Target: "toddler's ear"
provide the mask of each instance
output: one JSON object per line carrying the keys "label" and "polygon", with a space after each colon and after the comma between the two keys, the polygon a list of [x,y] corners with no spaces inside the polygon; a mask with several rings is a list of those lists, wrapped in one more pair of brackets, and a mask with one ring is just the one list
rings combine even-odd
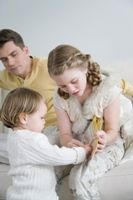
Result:
{"label": "toddler's ear", "polygon": [[28,115],[25,113],[23,112],[19,114],[19,119],[20,123],[25,125],[26,124],[27,124]]}

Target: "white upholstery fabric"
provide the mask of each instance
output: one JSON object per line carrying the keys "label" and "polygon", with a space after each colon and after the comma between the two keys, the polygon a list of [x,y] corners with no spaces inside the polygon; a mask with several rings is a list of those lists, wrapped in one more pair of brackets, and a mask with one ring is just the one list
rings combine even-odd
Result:
{"label": "white upholstery fabric", "polygon": [[101,192],[102,200],[132,200],[133,198],[133,187],[132,189],[133,181],[133,160],[126,162],[115,168],[109,172],[102,178],[98,181],[98,184]]}
{"label": "white upholstery fabric", "polygon": [[[126,162],[115,168],[102,177],[98,182],[98,186],[100,190],[102,200],[133,200],[133,187],[132,189],[133,181],[133,160]],[[60,200],[74,200],[68,188],[68,178],[67,176],[59,187],[59,190]]]}

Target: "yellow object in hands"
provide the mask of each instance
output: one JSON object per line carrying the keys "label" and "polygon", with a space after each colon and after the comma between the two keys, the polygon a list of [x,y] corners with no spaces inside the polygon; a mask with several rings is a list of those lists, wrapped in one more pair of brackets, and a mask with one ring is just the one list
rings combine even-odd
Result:
{"label": "yellow object in hands", "polygon": [[91,144],[92,148],[91,158],[94,156],[97,150],[98,140],[96,133],[98,131],[102,129],[103,125],[103,119],[101,118],[97,118],[99,117],[94,116],[92,121],[92,125],[94,132],[93,130],[94,134],[94,138],[95,138],[92,142]]}

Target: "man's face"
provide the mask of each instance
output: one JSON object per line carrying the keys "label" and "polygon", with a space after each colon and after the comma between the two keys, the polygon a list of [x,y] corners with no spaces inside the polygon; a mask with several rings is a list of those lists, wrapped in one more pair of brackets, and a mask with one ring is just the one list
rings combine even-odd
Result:
{"label": "man's face", "polygon": [[2,48],[0,48],[0,59],[7,71],[14,74],[19,76],[24,77],[26,76],[27,71],[29,71],[29,69],[27,69],[31,66],[28,66],[29,62],[29,52],[27,47],[20,48],[19,46],[15,45],[13,41],[9,41],[4,44]]}

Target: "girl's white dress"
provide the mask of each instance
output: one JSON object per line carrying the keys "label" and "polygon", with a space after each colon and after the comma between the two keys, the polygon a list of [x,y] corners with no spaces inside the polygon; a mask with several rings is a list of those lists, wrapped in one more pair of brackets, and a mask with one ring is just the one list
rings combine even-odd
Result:
{"label": "girl's white dress", "polygon": [[54,166],[64,165],[71,164],[77,164],[83,161],[86,157],[84,148],[74,148],[72,149],[64,147],[60,148],[56,145],[51,145],[45,135],[41,133],[37,133],[26,130],[18,130],[8,134],[7,142],[7,146],[10,165],[10,169],[9,173],[12,177],[12,185],[8,188],[6,200],[57,200],[58,198],[55,188],[56,186],[56,178],[54,170]]}
{"label": "girl's white dress", "polygon": [[72,96],[66,100],[62,98],[56,93],[54,99],[54,104],[58,109],[62,109],[66,111],[72,123],[72,129],[74,137],[82,141],[83,135],[86,135],[91,141],[94,134],[91,122],[94,116],[99,118],[103,118],[103,112],[106,107],[111,104],[116,97],[120,96],[120,127],[121,137],[118,138],[115,143],[105,148],[105,150],[101,153],[96,153],[92,159],[78,165],[74,166],[70,172],[69,177],[69,187],[73,194],[76,200],[100,200],[100,194],[97,187],[97,179],[104,175],[108,171],[118,165],[123,157],[125,151],[133,140],[133,136],[132,132],[133,128],[133,109],[131,101],[126,97],[122,93],[121,89],[119,86],[120,79],[114,76],[115,75],[111,75],[107,77],[103,75],[103,80],[100,85],[94,88],[92,94],[86,100],[82,106],[74,96]]}

